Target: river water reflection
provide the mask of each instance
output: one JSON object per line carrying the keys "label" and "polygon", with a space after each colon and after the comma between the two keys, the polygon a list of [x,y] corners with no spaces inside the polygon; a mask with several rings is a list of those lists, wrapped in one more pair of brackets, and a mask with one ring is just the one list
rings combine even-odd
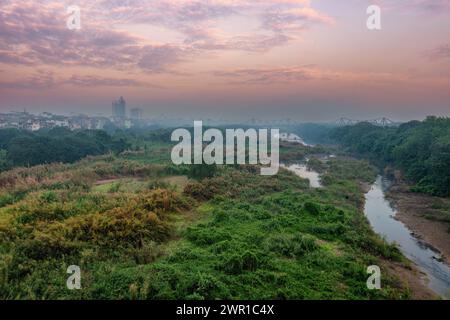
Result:
{"label": "river water reflection", "polygon": [[282,165],[281,166],[294,173],[300,177],[306,179],[308,179],[310,183],[310,187],[314,188],[318,188],[322,187],[320,180],[320,176],[319,173],[313,170],[308,169],[306,164],[300,163],[294,163],[296,164]]}
{"label": "river water reflection", "polygon": [[[365,195],[365,205],[364,212],[374,231],[383,237],[390,243],[396,243],[401,252],[410,260],[414,262],[427,276],[428,280],[428,287],[445,299],[450,299],[450,268],[445,263],[441,262],[439,253],[433,250],[422,241],[414,237],[409,229],[401,222],[395,219],[396,211],[391,205],[385,197],[385,192],[390,185],[390,181],[382,176],[378,176],[375,182],[371,187],[370,191]],[[296,163],[282,166],[303,178],[308,179],[312,188],[318,188],[322,187],[319,173],[313,170],[308,169],[306,163]]]}
{"label": "river water reflection", "polygon": [[372,185],[370,190],[365,196],[366,199],[364,212],[375,232],[381,235],[390,243],[396,243],[404,255],[418,266],[427,276],[429,281],[428,285],[430,289],[442,296],[444,298],[450,298],[450,268],[445,264],[439,260],[440,256],[423,242],[411,235],[411,231],[401,222],[395,219],[396,211],[385,198],[385,192],[391,182],[378,175],[376,182]]}

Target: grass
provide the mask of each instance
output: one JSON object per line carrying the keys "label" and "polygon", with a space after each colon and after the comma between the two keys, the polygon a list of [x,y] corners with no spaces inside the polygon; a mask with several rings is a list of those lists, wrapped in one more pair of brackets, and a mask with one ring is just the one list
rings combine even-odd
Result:
{"label": "grass", "polygon": [[[138,154],[110,157],[89,158],[72,165],[47,165],[5,173],[0,176],[0,199],[8,199],[0,209],[0,298],[7,299],[400,299],[409,297],[407,290],[399,286],[397,278],[383,269],[383,290],[373,291],[366,289],[366,267],[387,260],[402,261],[400,253],[373,233],[361,211],[364,198],[360,183],[374,180],[375,172],[366,162],[337,158],[321,164],[327,187],[319,189],[309,188],[308,182],[283,169],[275,177],[260,176],[258,168],[253,166],[220,167],[215,176],[198,181],[190,181],[184,174],[185,168],[172,166],[161,161],[162,153],[148,161]],[[66,267],[72,264],[79,265],[82,271],[82,291],[66,290]],[[298,150],[285,151],[286,158],[294,158]],[[102,184],[95,184],[100,180],[110,180]]]}

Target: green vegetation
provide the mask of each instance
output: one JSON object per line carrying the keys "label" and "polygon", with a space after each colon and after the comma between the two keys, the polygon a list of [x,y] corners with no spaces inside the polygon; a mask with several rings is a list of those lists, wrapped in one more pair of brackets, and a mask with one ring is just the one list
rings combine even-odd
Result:
{"label": "green vegetation", "polygon": [[296,134],[303,138],[306,143],[317,144],[326,144],[331,142],[328,136],[328,132],[336,127],[336,124],[303,123],[304,124],[290,125],[282,129],[287,132],[291,132]]}
{"label": "green vegetation", "polygon": [[424,122],[414,121],[403,124],[398,127],[386,128],[375,126],[368,123],[361,123],[356,125],[336,129],[331,132],[330,136],[352,152],[367,158],[382,166],[391,165],[400,169],[404,172],[406,178],[416,184],[412,190],[440,196],[450,196],[450,118],[428,117]]}
{"label": "green vegetation", "polygon": [[[320,172],[323,188],[310,188],[307,181],[284,169],[274,176],[260,176],[260,167],[251,165],[221,166],[193,165],[174,166],[170,160],[170,130],[138,130],[118,131],[111,135],[97,131],[28,133],[14,130],[0,130],[0,169],[11,169],[0,173],[0,299],[407,299],[411,297],[410,289],[392,271],[392,264],[406,266],[407,262],[395,246],[389,245],[372,231],[362,212],[364,201],[363,186],[373,182],[378,172],[369,162],[341,156],[334,148],[319,146],[309,147],[288,143],[281,143],[280,158],[285,162],[309,159],[308,166]],[[380,265],[383,275],[383,290],[368,290],[366,267],[373,264]],[[79,265],[82,272],[82,290],[70,291],[66,287],[68,265]],[[39,142],[45,156],[34,157],[38,151],[29,151],[27,160],[20,158],[18,151],[30,145],[14,145],[23,138]],[[63,159],[55,144],[64,144],[68,154]],[[324,160],[322,156],[331,152],[339,156]],[[432,205],[436,210],[447,204],[437,201]],[[57,150],[51,158],[45,148]],[[387,129],[371,128],[376,132]]]}
{"label": "green vegetation", "polygon": [[211,165],[201,164],[199,165],[191,165],[190,168],[188,175],[191,178],[199,180],[206,178],[210,178],[214,176],[217,172],[217,166],[215,165]]}
{"label": "green vegetation", "polygon": [[57,162],[68,163],[74,162],[83,158],[89,155],[99,155],[111,152],[118,153],[124,151],[128,146],[124,139],[118,138],[113,138],[103,131],[95,130],[73,132],[64,128],[58,128],[47,131],[42,130],[36,133],[14,129],[0,129],[0,172],[13,167],[22,166],[31,166],[41,164]]}
{"label": "green vegetation", "polygon": [[11,167],[10,161],[8,158],[8,152],[5,150],[1,149],[0,152],[0,172],[4,171]]}
{"label": "green vegetation", "polygon": [[[338,158],[320,164],[326,184],[325,188],[311,189],[306,181],[283,169],[275,176],[260,176],[258,166],[221,166],[203,169],[196,172],[185,166],[176,167],[161,160],[151,160],[153,151],[166,147],[160,144],[149,147],[150,151],[142,152],[142,148],[131,154],[90,157],[73,164],[49,164],[26,168],[17,168],[0,174],[0,298],[7,299],[254,299],[358,299],[409,298],[409,290],[386,268],[383,272],[383,289],[372,291],[366,288],[367,266],[374,264],[384,266],[391,261],[403,263],[400,253],[373,233],[361,211],[364,199],[360,184],[373,181],[376,172],[367,162]],[[66,268],[74,263],[82,269],[82,290],[71,291],[66,288]],[[288,158],[298,151],[292,146],[283,152]]]}

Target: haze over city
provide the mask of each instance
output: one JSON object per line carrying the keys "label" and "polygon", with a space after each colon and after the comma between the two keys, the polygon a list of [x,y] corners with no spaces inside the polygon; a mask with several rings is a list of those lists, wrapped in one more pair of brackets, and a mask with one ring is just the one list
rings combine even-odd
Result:
{"label": "haze over city", "polygon": [[[279,0],[275,1],[225,0],[198,1],[184,0],[89,1],[85,0],[55,1],[2,1],[0,5],[0,112],[25,110],[36,113],[46,111],[60,114],[77,113],[111,115],[111,101],[123,95],[130,107],[142,108],[145,116],[150,117],[162,114],[185,117],[262,118],[289,118],[305,121],[330,121],[343,116],[362,119],[384,116],[398,120],[421,119],[430,114],[450,116],[450,41],[448,31],[450,27],[450,0],[427,1],[421,0],[405,1],[383,0],[373,1]],[[367,6],[374,3],[381,7],[382,30],[371,31],[366,28]],[[69,15],[66,10],[71,4],[81,8],[81,30],[69,30],[66,24]]]}

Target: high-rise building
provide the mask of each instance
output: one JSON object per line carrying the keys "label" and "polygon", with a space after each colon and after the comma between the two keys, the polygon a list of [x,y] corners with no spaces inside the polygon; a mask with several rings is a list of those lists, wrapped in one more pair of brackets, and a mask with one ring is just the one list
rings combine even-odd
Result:
{"label": "high-rise building", "polygon": [[126,115],[126,103],[123,97],[120,97],[117,101],[113,101],[112,106],[112,115],[114,119],[123,120],[125,119]]}
{"label": "high-rise building", "polygon": [[143,115],[143,110],[139,108],[134,108],[130,110],[130,118],[133,120],[141,120]]}

